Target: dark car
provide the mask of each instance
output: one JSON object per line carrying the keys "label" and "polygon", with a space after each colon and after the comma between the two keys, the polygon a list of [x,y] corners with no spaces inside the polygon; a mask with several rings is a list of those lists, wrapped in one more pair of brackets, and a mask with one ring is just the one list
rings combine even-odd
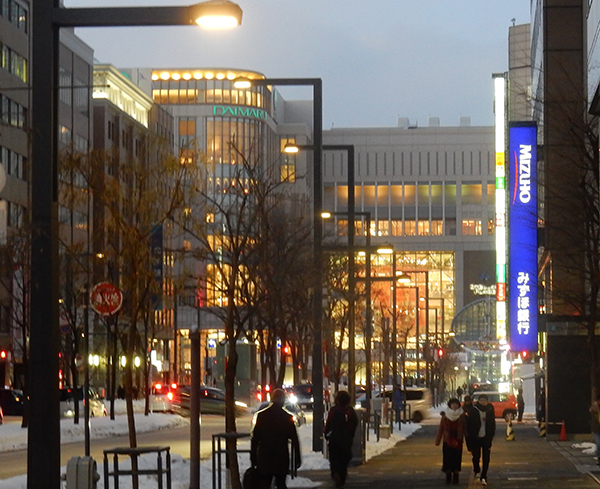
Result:
{"label": "dark car", "polygon": [[313,393],[313,388],[312,384],[299,384],[291,387],[290,397],[290,401],[298,404],[301,408],[312,409],[314,404]]}
{"label": "dark car", "polygon": [[[202,385],[200,388],[200,410],[201,414],[216,414],[225,415],[225,392],[220,389]],[[178,387],[175,391],[172,402],[172,411],[183,416],[189,416],[191,401],[191,386],[186,385]],[[247,405],[236,400],[236,415],[240,415],[246,411]]]}
{"label": "dark car", "polygon": [[[296,426],[299,427],[306,424],[306,418],[305,414],[302,410],[297,403],[294,403],[287,399],[284,405],[284,409],[289,412],[293,416]],[[257,413],[271,404],[267,401],[260,404],[253,417],[252,421],[252,425],[256,424]]]}
{"label": "dark car", "polygon": [[14,389],[0,389],[0,407],[5,415],[11,415],[22,416],[24,409],[24,395],[22,391]]}

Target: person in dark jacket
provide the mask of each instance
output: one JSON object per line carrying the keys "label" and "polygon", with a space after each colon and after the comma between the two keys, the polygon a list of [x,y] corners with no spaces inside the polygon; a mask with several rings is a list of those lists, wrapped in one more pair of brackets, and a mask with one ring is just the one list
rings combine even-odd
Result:
{"label": "person in dark jacket", "polygon": [[435,440],[435,445],[438,446],[443,439],[443,446],[442,451],[443,457],[442,470],[446,475],[446,484],[459,484],[459,474],[461,470],[463,442],[466,429],[466,417],[458,399],[453,398],[448,401],[448,410],[441,413],[441,420]]}
{"label": "person in dark jacket", "polygon": [[325,436],[328,441],[329,456],[331,477],[334,481],[336,487],[342,487],[345,483],[347,475],[347,468],[349,463],[352,458],[352,445],[358,422],[358,419],[355,411],[350,405],[350,394],[346,391],[340,391],[336,394],[335,401],[335,405],[329,412],[324,430]]}
{"label": "person in dark jacket", "polygon": [[[472,454],[473,467],[476,477],[480,474],[480,480],[483,485],[487,485],[487,476],[490,460],[490,455],[492,443],[496,428],[494,408],[485,394],[481,394],[471,410],[467,416],[467,426],[468,444],[471,448]],[[482,465],[480,468],[480,461],[482,458]]]}
{"label": "person in dark jacket", "polygon": [[523,389],[519,387],[518,392],[518,393],[516,398],[518,411],[518,415],[517,420],[518,422],[522,422],[522,420],[524,412],[525,402],[524,403]]}
{"label": "person in dark jacket", "polygon": [[283,408],[287,394],[281,389],[274,389],[272,396],[272,402],[265,408],[257,413],[256,422],[252,430],[251,447],[251,465],[256,467],[259,475],[259,489],[270,489],[274,476],[277,489],[287,489],[286,479],[290,466],[290,454],[288,448],[288,439],[292,443],[292,459],[294,463],[294,470],[301,466],[301,459],[299,442],[293,415]]}

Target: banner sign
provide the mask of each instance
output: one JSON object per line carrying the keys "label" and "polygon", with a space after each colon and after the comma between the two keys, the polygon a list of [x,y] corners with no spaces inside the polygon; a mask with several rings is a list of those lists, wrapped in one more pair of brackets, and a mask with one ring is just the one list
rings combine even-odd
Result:
{"label": "banner sign", "polygon": [[534,352],[538,351],[537,332],[537,205],[537,128],[534,122],[522,122],[509,125],[509,288],[510,334],[511,351],[525,351]]}

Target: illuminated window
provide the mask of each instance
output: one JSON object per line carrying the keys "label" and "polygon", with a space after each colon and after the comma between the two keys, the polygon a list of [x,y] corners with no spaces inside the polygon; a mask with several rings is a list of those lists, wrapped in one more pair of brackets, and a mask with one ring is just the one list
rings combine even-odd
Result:
{"label": "illuminated window", "polygon": [[191,241],[187,240],[183,240],[183,249],[186,251],[191,251],[192,248]]}
{"label": "illuminated window", "polygon": [[469,204],[482,205],[482,185],[476,184],[463,184],[461,188],[462,204]]}
{"label": "illuminated window", "polygon": [[462,234],[465,236],[473,236],[482,235],[482,225],[481,220],[467,219],[462,220]]}
{"label": "illuminated window", "polygon": [[418,235],[421,236],[428,236],[430,232],[429,223],[429,221],[425,221],[419,220],[418,223]]}
{"label": "illuminated window", "polygon": [[488,184],[487,187],[487,201],[488,205],[495,205],[495,188],[496,190],[495,184]]}
{"label": "illuminated window", "polygon": [[296,154],[286,153],[284,151],[286,146],[296,144],[295,138],[280,138],[280,150],[282,157],[282,162],[280,166],[280,181],[284,182],[288,182],[292,183],[296,181]]}
{"label": "illuminated window", "polygon": [[206,216],[206,222],[209,223],[214,223],[215,221],[215,214],[213,213],[207,213]]}
{"label": "illuminated window", "polygon": [[369,207],[373,207],[376,205],[375,198],[375,186],[373,185],[365,185],[364,188],[363,197],[364,201],[364,205]]}
{"label": "illuminated window", "polygon": [[431,235],[434,236],[441,236],[444,234],[443,231],[443,221],[441,220],[432,220],[431,223]]}
{"label": "illuminated window", "polygon": [[415,195],[415,186],[413,185],[405,185],[404,188],[404,205],[414,205],[416,204]]}
{"label": "illuminated window", "polygon": [[388,236],[389,234],[389,221],[387,220],[378,220],[377,225],[377,230],[378,236]]}
{"label": "illuminated window", "polygon": [[445,187],[445,204],[447,205],[451,205],[456,204],[456,185],[450,185],[446,184]]}
{"label": "illuminated window", "polygon": [[493,219],[489,219],[488,222],[488,235],[494,235],[495,230],[494,221]]}
{"label": "illuminated window", "polygon": [[196,136],[196,122],[195,118],[181,118],[179,121],[179,132],[180,136]]}
{"label": "illuminated window", "polygon": [[407,236],[415,236],[416,234],[416,224],[414,220],[406,220],[404,223],[404,235]]}
{"label": "illuminated window", "polygon": [[391,235],[394,236],[402,236],[402,221],[400,220],[391,220]]}

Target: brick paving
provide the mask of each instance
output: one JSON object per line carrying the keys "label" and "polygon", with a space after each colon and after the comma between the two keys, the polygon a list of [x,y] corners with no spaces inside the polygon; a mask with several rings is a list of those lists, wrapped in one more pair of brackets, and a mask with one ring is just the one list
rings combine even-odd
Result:
{"label": "brick paving", "polygon": [[[492,449],[490,468],[488,474],[488,487],[498,489],[598,489],[600,485],[600,469],[592,455],[584,455],[581,449],[572,448],[573,442],[548,441],[539,437],[536,423],[532,421],[521,424],[514,423],[515,441],[505,441],[506,425],[504,421],[498,420],[497,434]],[[397,488],[420,489],[445,487],[445,476],[441,471],[441,447],[436,447],[433,442],[437,428],[435,420],[431,420],[407,440],[398,444],[392,449],[370,460],[364,465],[350,468],[345,489]],[[480,488],[484,487],[473,477],[470,455],[465,448],[460,483],[457,487]],[[322,484],[321,488],[328,489],[334,487],[327,471],[313,471],[300,474]]]}

